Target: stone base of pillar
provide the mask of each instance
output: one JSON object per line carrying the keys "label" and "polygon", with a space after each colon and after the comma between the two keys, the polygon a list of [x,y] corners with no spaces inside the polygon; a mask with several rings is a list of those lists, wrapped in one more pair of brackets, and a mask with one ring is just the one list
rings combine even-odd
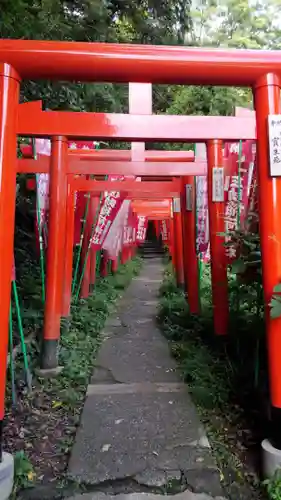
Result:
{"label": "stone base of pillar", "polygon": [[281,450],[277,449],[273,447],[268,439],[264,439],[261,444],[262,450],[262,470],[264,478],[266,479],[270,478],[274,476],[275,471],[281,467]]}
{"label": "stone base of pillar", "polygon": [[2,456],[2,462],[0,462],[0,500],[8,500],[12,492],[13,487],[14,475],[14,460],[12,455],[3,451]]}
{"label": "stone base of pillar", "polygon": [[61,374],[62,371],[64,367],[62,366],[56,366],[58,367],[48,369],[36,368],[35,370],[35,374],[40,378],[52,378],[56,377]]}

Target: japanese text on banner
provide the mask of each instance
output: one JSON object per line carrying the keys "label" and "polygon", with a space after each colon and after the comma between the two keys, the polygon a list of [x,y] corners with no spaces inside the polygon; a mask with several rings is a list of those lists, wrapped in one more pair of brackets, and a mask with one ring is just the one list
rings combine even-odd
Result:
{"label": "japanese text on banner", "polygon": [[96,251],[100,249],[106,237],[112,223],[118,211],[121,206],[124,196],[121,197],[121,193],[112,191],[104,198],[99,212],[96,224],[93,235],[91,241],[91,245],[96,248]]}
{"label": "japanese text on banner", "polygon": [[139,242],[143,242],[145,241],[148,223],[148,219],[146,216],[138,215],[137,218],[137,226],[136,241]]}
{"label": "japanese text on banner", "polygon": [[255,145],[253,141],[245,141],[242,145],[236,144],[228,145],[227,162],[226,192],[225,207],[225,214],[226,252],[227,263],[230,263],[238,257],[237,252],[237,248],[235,244],[231,244],[231,233],[240,227],[244,227],[245,223],[245,219],[248,211],[249,195],[253,174],[253,168],[255,156]]}
{"label": "japanese text on banner", "polygon": [[160,231],[163,243],[168,242],[170,238],[169,227],[169,221],[165,219],[160,221],[161,225],[160,226]]}
{"label": "japanese text on banner", "polygon": [[196,197],[197,219],[197,231],[196,242],[197,254],[201,253],[204,254],[208,250],[209,236],[208,202],[207,183],[207,176],[196,176]]}

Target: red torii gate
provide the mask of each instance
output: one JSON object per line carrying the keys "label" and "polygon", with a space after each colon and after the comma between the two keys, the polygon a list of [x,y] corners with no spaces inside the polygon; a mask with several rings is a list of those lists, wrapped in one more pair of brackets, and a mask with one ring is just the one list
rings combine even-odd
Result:
{"label": "red torii gate", "polygon": [[[167,47],[155,47],[131,45],[91,44],[84,43],[13,40],[5,40],[0,43],[1,75],[0,81],[1,99],[0,117],[1,128],[0,181],[1,185],[0,202],[0,240],[1,244],[0,285],[1,317],[4,338],[7,337],[10,295],[10,282],[12,259],[15,193],[16,157],[16,135],[22,133],[18,103],[20,78],[43,78],[67,80],[124,82],[133,81],[142,82],[183,84],[234,85],[251,86],[254,92],[257,126],[257,143],[263,280],[266,308],[266,320],[268,341],[272,414],[272,442],[281,450],[280,424],[281,420],[281,371],[279,357],[281,342],[280,334],[281,318],[271,320],[268,306],[274,286],[281,281],[281,264],[280,253],[281,227],[278,216],[281,204],[281,180],[270,176],[269,151],[267,125],[268,115],[280,114],[280,87],[281,59],[279,51],[240,51]],[[145,126],[143,119],[135,119],[139,130],[133,136],[134,126],[130,116],[127,122],[131,134],[121,119],[110,121],[110,115],[103,115],[92,121],[86,118],[83,125],[88,126],[87,134],[83,126],[80,137],[89,135],[98,139],[107,137],[139,141],[160,140],[157,131],[159,124],[157,117],[145,117]],[[54,135],[51,171],[53,185],[57,184],[57,191],[63,191],[58,159],[64,154],[63,135],[73,137],[73,124],[62,123],[67,119],[66,113],[62,119],[57,115],[51,131],[46,134],[46,121],[42,125],[40,135]],[[210,166],[219,161],[220,142],[214,142],[208,152]],[[166,120],[166,132],[162,140],[179,140],[178,134],[169,132],[171,121]],[[27,135],[34,135],[34,123],[31,118]],[[221,139],[219,125],[213,131],[218,132],[214,140]],[[5,365],[1,370],[1,377],[5,378]],[[3,344],[1,348],[5,356],[7,346]],[[250,138],[240,135],[241,140]],[[100,126],[100,135],[96,132]],[[153,127],[149,135],[149,126]],[[181,139],[185,141],[185,133]]]}
{"label": "red torii gate", "polygon": [[[211,205],[210,216],[210,236],[212,260],[212,280],[215,330],[217,334],[226,334],[228,325],[227,276],[222,238],[217,235],[224,232],[224,224],[223,203],[213,203],[211,197],[208,201]],[[169,136],[164,125],[162,133],[161,119],[167,117],[158,115],[159,126],[157,130],[157,137],[165,137],[165,140],[174,140],[176,129],[178,140],[195,141],[207,141],[210,148],[212,143],[217,144],[208,159],[210,168],[208,169],[209,183],[209,192],[212,194],[213,168],[223,167],[222,150],[222,139],[215,141],[211,139],[213,135],[214,117],[192,117],[170,116],[169,124],[175,123]],[[176,252],[177,256],[175,260],[177,272],[177,279],[179,286],[184,286],[184,265],[186,269],[186,275],[196,277],[197,260],[194,237],[194,223],[191,215],[185,211],[177,210],[174,204],[174,225],[177,248],[185,250]],[[20,106],[22,134],[28,129],[31,115],[35,121],[33,127],[33,133],[37,136],[42,129],[41,125],[45,120],[47,128],[43,131],[45,136],[53,133],[53,121],[62,121],[67,128],[69,122],[76,123],[71,132],[76,136],[80,135],[86,115],[92,115],[92,113],[52,112],[41,111],[37,101],[36,106],[28,103]],[[220,117],[220,134],[222,138],[237,141],[241,136],[253,139],[255,135],[255,118]],[[68,161],[65,155],[63,176],[69,173],[93,173],[96,163],[90,162],[85,171],[86,160],[80,160],[77,152],[68,154],[73,160]],[[188,279],[186,283],[191,310],[194,314],[199,312],[199,305],[197,283]],[[17,160],[21,171],[41,171],[44,169],[38,166],[38,160]],[[50,320],[47,307],[44,330],[50,330],[49,338],[59,338],[59,334],[53,334],[49,325],[58,325],[58,320],[54,322],[51,315]],[[198,168],[196,163],[186,163],[187,174],[190,165],[196,175],[206,171],[206,162],[199,162]],[[109,163],[100,161],[99,174],[111,174],[111,168],[116,166],[115,162]],[[55,212],[57,219],[54,229],[57,233],[59,225],[59,220],[63,220],[64,214],[58,215],[59,200],[57,199]],[[183,245],[182,228],[182,218],[184,219],[187,233],[187,242],[193,241],[193,244]],[[129,163],[134,163],[134,174],[139,176],[140,170],[145,162],[138,161]],[[202,132],[193,128],[193,118],[199,118],[202,125]],[[48,166],[53,160],[42,156],[40,162],[45,162],[44,171],[49,172]],[[158,173],[167,173],[166,167],[168,163],[159,163]],[[183,172],[182,164],[179,160],[175,164],[174,171]],[[96,151],[88,151],[82,154],[87,158],[95,157]],[[123,180],[116,190],[127,190],[126,185]],[[60,288],[58,282],[59,272],[52,287]],[[50,215],[50,247],[52,236],[52,219]],[[126,141],[132,139],[132,130],[126,130],[130,137],[125,137]],[[193,183],[190,175],[185,178],[186,183]],[[145,115],[145,120],[149,123],[149,119],[157,116]],[[53,277],[53,262],[50,266],[49,274]],[[122,122],[126,116],[134,119],[135,115],[123,115]],[[187,126],[189,130],[182,129],[182,121]],[[109,115],[113,122],[117,115]],[[101,191],[106,190],[106,184],[102,185]],[[52,309],[55,309],[54,301],[52,297]],[[48,114],[47,122],[42,116]],[[163,186],[162,193],[165,197],[165,190]],[[189,256],[183,259],[183,253]],[[61,113],[65,118],[60,120]],[[138,120],[143,115],[137,115]],[[183,133],[183,139],[178,135]],[[156,183],[153,189],[158,189]],[[83,180],[78,181],[78,187],[80,181],[83,185]],[[56,185],[55,192],[59,193]],[[113,133],[109,129],[107,134]],[[68,168],[72,162],[72,169]],[[48,359],[48,366],[52,364]],[[87,131],[83,131],[84,137]],[[172,156],[172,151],[168,154]],[[164,167],[164,171],[160,170]]]}

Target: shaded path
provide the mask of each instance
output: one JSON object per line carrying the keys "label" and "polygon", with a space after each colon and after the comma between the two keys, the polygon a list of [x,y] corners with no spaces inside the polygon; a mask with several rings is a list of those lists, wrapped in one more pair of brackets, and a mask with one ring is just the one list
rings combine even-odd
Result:
{"label": "shaded path", "polygon": [[222,497],[219,475],[209,448],[209,443],[200,424],[194,407],[188,394],[186,385],[182,384],[169,350],[168,345],[158,328],[155,321],[158,301],[158,290],[162,280],[163,266],[159,258],[146,261],[139,277],[134,279],[119,304],[117,317],[107,321],[104,331],[104,341],[101,347],[88,391],[80,426],[78,430],[69,465],[69,478],[86,484],[91,493],[76,496],[74,500],[111,500],[109,495],[119,495],[119,500],[123,500],[124,493],[129,500],[149,496],[150,500],[154,500],[154,493],[173,494],[180,500],[204,500]]}

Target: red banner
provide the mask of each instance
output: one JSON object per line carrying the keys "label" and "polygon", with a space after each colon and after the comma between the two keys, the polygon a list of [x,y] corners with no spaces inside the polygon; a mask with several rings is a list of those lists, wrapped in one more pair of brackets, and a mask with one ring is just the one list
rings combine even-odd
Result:
{"label": "red banner", "polygon": [[235,245],[228,244],[231,240],[231,232],[244,227],[248,211],[249,198],[253,175],[256,148],[254,141],[244,141],[241,148],[240,143],[225,144],[225,154],[227,159],[225,183],[225,221],[226,243],[227,241],[226,252],[227,262],[230,263],[237,258],[237,249]]}
{"label": "red banner", "polygon": [[[124,230],[127,238],[127,232],[131,231],[126,227],[128,219],[128,214],[131,209],[131,200],[125,200],[126,196],[122,192],[122,204],[118,212],[115,217],[102,246],[102,248],[106,249],[110,258],[116,258],[121,249],[124,242]],[[108,175],[108,181],[121,181],[127,179],[135,179],[135,176]],[[135,242],[135,238],[136,228],[132,230],[132,237]],[[136,221],[135,224],[136,227]]]}
{"label": "red banner", "polygon": [[160,231],[163,243],[165,243],[169,242],[170,238],[170,221],[167,219],[165,219],[160,221]]}
{"label": "red banner", "polygon": [[196,176],[196,199],[197,219],[197,223],[196,244],[197,254],[204,254],[207,252],[209,244],[209,222],[208,203],[207,180],[207,176]]}
{"label": "red banner", "polygon": [[148,217],[140,215],[137,215],[136,218],[136,242],[138,243],[142,243],[145,241],[146,237],[147,230],[148,224]]}
{"label": "red banner", "polygon": [[112,223],[118,212],[125,197],[125,193],[116,192],[112,191],[105,196],[102,202],[98,217],[91,242],[91,244],[96,250],[100,250],[112,224]]}
{"label": "red banner", "polygon": [[78,245],[80,243],[82,228],[82,222],[85,215],[85,211],[87,198],[84,192],[76,192],[75,195],[75,203],[74,224],[74,245]]}
{"label": "red banner", "polygon": [[76,149],[85,150],[95,149],[99,147],[99,143],[95,141],[68,141],[68,145],[69,149],[76,150]]}
{"label": "red banner", "polygon": [[[49,206],[49,174],[36,174],[36,191],[37,195],[36,204],[37,215],[36,222],[36,231],[38,243],[41,234],[45,247],[47,247],[47,229]],[[51,156],[51,141],[48,139],[35,139],[35,145],[36,153],[46,156]]]}
{"label": "red banner", "polygon": [[[207,179],[207,175],[203,176],[196,176],[195,180],[196,206],[197,227],[196,228],[196,252],[203,257],[208,250],[209,244],[209,223],[208,202]],[[200,143],[195,145],[195,156],[196,160],[203,160],[207,161],[207,153],[205,144]]]}
{"label": "red banner", "polygon": [[107,250],[110,259],[116,259],[118,255],[122,248],[123,240],[123,234],[125,223],[126,225],[128,211],[130,207],[130,200],[124,200],[111,226],[107,236],[102,246],[103,249]]}
{"label": "red banner", "polygon": [[258,232],[258,184],[257,177],[256,162],[254,162],[253,169],[252,177],[252,181],[249,188],[249,199],[247,215],[247,229],[254,233]]}
{"label": "red banner", "polygon": [[130,205],[128,212],[125,225],[124,224],[123,235],[123,245],[125,246],[129,246],[133,244],[136,240],[136,220],[133,213],[131,206]]}

